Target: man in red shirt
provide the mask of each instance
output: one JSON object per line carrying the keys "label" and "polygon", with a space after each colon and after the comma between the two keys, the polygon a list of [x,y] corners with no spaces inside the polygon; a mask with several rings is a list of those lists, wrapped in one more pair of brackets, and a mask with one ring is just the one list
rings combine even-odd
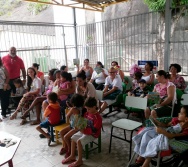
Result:
{"label": "man in red shirt", "polygon": [[16,93],[16,89],[13,83],[13,79],[14,80],[18,78],[20,78],[20,70],[22,71],[23,81],[24,85],[25,84],[26,78],[26,73],[24,64],[22,59],[16,55],[16,49],[15,47],[11,47],[9,50],[9,54],[3,57],[2,58],[3,65],[5,66],[9,74],[10,78],[9,84],[14,94]]}

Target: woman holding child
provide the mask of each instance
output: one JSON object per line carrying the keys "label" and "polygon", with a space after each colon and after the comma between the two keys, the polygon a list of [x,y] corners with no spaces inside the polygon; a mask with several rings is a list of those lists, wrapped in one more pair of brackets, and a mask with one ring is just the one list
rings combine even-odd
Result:
{"label": "woman holding child", "polygon": [[[36,72],[34,68],[30,67],[27,70],[27,93],[24,94],[22,99],[21,99],[19,104],[16,110],[10,118],[12,120],[16,118],[17,117],[17,113],[19,112],[26,107],[28,107],[28,103],[34,100],[36,97],[41,95],[41,80],[36,76]],[[23,119],[21,123],[20,124],[22,125],[26,123],[26,119]]]}
{"label": "woman holding child", "polygon": [[159,95],[160,99],[161,99],[159,104],[155,104],[155,105],[151,107],[146,109],[145,112],[145,118],[148,119],[150,115],[154,118],[168,116],[172,115],[171,114],[172,108],[172,104],[176,99],[176,89],[175,85],[171,82],[169,81],[170,75],[169,73],[164,71],[165,70],[159,70],[156,75],[156,79],[157,79],[159,83],[154,86],[154,88],[153,92],[157,92]]}

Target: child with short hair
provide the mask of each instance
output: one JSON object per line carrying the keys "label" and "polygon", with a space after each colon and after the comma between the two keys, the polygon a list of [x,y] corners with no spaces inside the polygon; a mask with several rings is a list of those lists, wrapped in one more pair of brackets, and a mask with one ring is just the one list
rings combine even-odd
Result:
{"label": "child with short hair", "polygon": [[16,88],[16,93],[14,94],[11,95],[13,96],[23,96],[24,92],[25,94],[25,90],[22,80],[19,78],[18,78],[13,81],[13,82]]}
{"label": "child with short hair", "polygon": [[139,85],[138,87],[131,92],[128,92],[128,96],[143,97],[145,97],[148,93],[149,90],[145,80],[143,79],[142,79],[138,81]]}
{"label": "child with short hair", "polygon": [[[72,164],[71,164],[67,167],[78,167],[82,165],[83,164],[82,157],[82,147],[89,143],[93,141],[100,136],[101,132],[102,123],[102,119],[98,111],[97,102],[95,98],[93,97],[89,97],[85,100],[85,104],[84,105],[87,110],[87,111],[84,116],[87,120],[88,118],[88,124],[86,128],[78,132],[71,137],[72,140],[71,145],[71,155],[67,158],[62,161],[63,164],[73,162]],[[78,160],[75,160],[75,152],[76,146],[77,144],[78,154]],[[72,161],[76,161],[74,162]]]}
{"label": "child with short hair", "polygon": [[[153,118],[153,122],[157,125],[156,129],[146,129],[140,132],[140,133],[133,137],[133,141],[134,141],[136,145],[134,150],[139,156],[136,161],[137,162],[128,166],[131,167],[141,167],[139,166],[145,167],[149,167],[152,158],[156,156],[158,151],[167,150],[168,148],[168,139],[171,139],[176,137],[187,136],[188,134],[188,105],[182,107],[178,117],[173,118],[168,124],[164,124]],[[166,129],[160,127],[162,127],[169,127]],[[163,149],[160,148],[162,147]]]}
{"label": "child with short hair", "polygon": [[42,130],[42,128],[47,128],[51,125],[55,125],[60,123],[61,121],[61,117],[60,106],[58,102],[57,103],[58,98],[57,94],[53,92],[49,93],[47,97],[49,104],[46,108],[44,112],[44,117],[48,118],[35,128],[39,131],[39,132],[43,134],[48,140],[48,146],[50,146],[51,140],[51,136],[47,133]]}

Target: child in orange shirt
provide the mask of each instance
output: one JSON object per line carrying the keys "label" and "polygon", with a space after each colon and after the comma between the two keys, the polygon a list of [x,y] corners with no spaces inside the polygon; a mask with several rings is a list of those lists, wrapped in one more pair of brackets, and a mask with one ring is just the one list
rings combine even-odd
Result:
{"label": "child in orange shirt", "polygon": [[41,128],[47,128],[51,125],[55,125],[60,123],[61,119],[61,117],[60,106],[58,102],[57,103],[58,98],[57,94],[53,92],[52,92],[50,93],[49,93],[47,98],[48,100],[49,105],[47,107],[44,112],[44,117],[47,117],[47,119],[41,123],[36,128],[39,132],[43,134],[48,140],[48,146],[50,145],[51,141],[51,137],[48,133],[44,132],[45,131]]}

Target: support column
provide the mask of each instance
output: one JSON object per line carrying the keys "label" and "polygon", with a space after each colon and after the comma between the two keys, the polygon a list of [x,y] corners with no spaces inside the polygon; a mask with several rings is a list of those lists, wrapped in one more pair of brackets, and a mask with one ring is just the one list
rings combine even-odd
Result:
{"label": "support column", "polygon": [[165,48],[164,53],[164,70],[167,71],[168,71],[168,70],[170,63],[170,42],[171,26],[171,0],[166,0],[165,15],[165,45],[164,50]]}

